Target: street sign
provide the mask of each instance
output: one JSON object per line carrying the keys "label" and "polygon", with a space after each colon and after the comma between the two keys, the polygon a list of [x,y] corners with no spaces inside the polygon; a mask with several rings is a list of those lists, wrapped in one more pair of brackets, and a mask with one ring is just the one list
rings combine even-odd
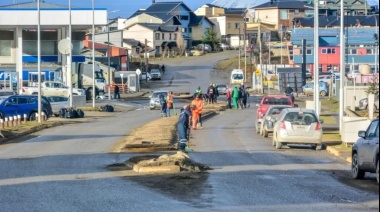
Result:
{"label": "street sign", "polygon": [[137,75],[141,75],[141,73],[142,73],[140,69],[137,69],[136,72]]}
{"label": "street sign", "polygon": [[258,68],[255,72],[255,73],[258,77],[261,73],[261,72]]}

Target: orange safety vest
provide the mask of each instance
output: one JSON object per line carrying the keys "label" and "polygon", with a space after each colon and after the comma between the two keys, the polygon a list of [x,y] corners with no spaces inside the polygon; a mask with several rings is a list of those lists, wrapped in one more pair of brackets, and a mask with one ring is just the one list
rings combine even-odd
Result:
{"label": "orange safety vest", "polygon": [[200,99],[196,100],[197,99],[193,100],[191,104],[196,106],[195,112],[198,112],[196,113],[201,114],[203,110],[204,103],[203,100]]}
{"label": "orange safety vest", "polygon": [[167,97],[167,105],[170,109],[173,105],[173,98],[171,94],[168,94]]}

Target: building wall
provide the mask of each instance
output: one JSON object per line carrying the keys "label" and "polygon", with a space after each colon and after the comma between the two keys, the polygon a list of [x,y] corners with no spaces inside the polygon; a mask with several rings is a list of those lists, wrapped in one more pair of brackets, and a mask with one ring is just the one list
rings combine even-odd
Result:
{"label": "building wall", "polygon": [[[178,18],[181,23],[181,28],[183,35],[188,36],[189,36],[189,30],[190,16],[190,12],[182,5],[181,5],[175,9],[171,13],[171,15],[179,17],[180,18]],[[188,19],[189,20],[184,20],[180,17],[186,17],[187,15]]]}
{"label": "building wall", "polygon": [[[226,34],[229,35],[239,35],[239,31],[241,35],[242,34],[245,32],[243,31],[244,25],[244,20],[242,16],[238,15],[239,16],[226,16],[226,21],[227,25]],[[237,25],[240,26],[240,31],[239,29],[237,26]]]}
{"label": "building wall", "polygon": [[0,31],[0,63],[15,63],[16,59],[16,33],[12,30],[7,30],[5,31]]}
{"label": "building wall", "polygon": [[256,9],[255,12],[255,22],[258,22],[259,18],[262,22],[263,21],[270,23],[275,23],[278,27],[279,17],[279,10],[275,8],[276,9]]}
{"label": "building wall", "polygon": [[152,16],[145,14],[141,14],[125,21],[124,23],[124,27],[128,27],[136,23],[163,23],[163,21],[162,20]]}
{"label": "building wall", "polygon": [[207,21],[205,20],[203,20],[201,24],[196,26],[193,26],[192,29],[191,38],[192,36],[193,40],[202,40],[205,34],[207,29],[209,29],[213,30],[213,25]]}
{"label": "building wall", "polygon": [[214,17],[208,18],[215,24],[214,27],[214,31],[217,32],[218,37],[225,36],[227,35],[227,29],[226,16],[223,16],[219,17]]}
{"label": "building wall", "polygon": [[[121,30],[117,31],[113,31],[109,33],[109,42],[113,45],[120,47],[123,47],[123,31]],[[104,43],[108,42],[108,33],[103,33],[99,34],[96,34],[95,37],[95,42],[98,43]]]}

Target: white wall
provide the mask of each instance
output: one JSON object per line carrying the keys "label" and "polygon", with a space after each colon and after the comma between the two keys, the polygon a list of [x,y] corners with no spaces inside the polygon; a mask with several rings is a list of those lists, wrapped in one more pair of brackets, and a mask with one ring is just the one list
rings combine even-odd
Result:
{"label": "white wall", "polygon": [[208,18],[215,24],[214,27],[214,31],[217,32],[218,36],[219,37],[227,35],[226,29],[227,25],[226,27],[226,17],[224,16],[222,17],[214,17]]}
{"label": "white wall", "polygon": [[[123,47],[123,31],[113,31],[109,33],[109,37],[110,43],[114,45],[119,47]],[[98,43],[103,43],[103,44],[108,41],[108,33],[102,33],[100,34],[96,34],[95,37],[95,42]]]}
{"label": "white wall", "polygon": [[163,23],[163,21],[162,20],[152,16],[145,14],[141,14],[125,21],[124,23],[124,27],[128,27],[136,23]]}

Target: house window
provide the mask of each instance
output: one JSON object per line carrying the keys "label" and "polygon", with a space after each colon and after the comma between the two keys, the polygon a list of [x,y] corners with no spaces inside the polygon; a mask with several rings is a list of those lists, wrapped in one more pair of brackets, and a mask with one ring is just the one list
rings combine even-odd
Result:
{"label": "house window", "polygon": [[189,20],[189,16],[180,16],[180,20]]}
{"label": "house window", "polygon": [[294,14],[295,16],[299,16],[300,11],[297,9],[295,11],[294,9]]}
{"label": "house window", "polygon": [[357,53],[357,49],[350,49],[349,54],[354,55],[358,54]]}
{"label": "house window", "polygon": [[160,46],[156,46],[155,48],[156,54],[159,54],[161,49]]}
{"label": "house window", "polygon": [[240,24],[239,23],[235,23],[235,29],[239,29],[240,28]]}
{"label": "house window", "polygon": [[374,54],[374,50],[372,49],[367,49],[367,54]]}
{"label": "house window", "polygon": [[322,54],[336,54],[336,49],[332,48],[323,48],[322,50]]}
{"label": "house window", "polygon": [[156,33],[155,35],[155,39],[158,40],[160,40],[160,33]]}
{"label": "house window", "polygon": [[192,33],[192,28],[189,28],[189,33]]}
{"label": "house window", "polygon": [[288,20],[288,10],[286,9],[281,9],[280,12],[280,19],[283,20]]}
{"label": "house window", "polygon": [[136,47],[136,53],[139,54],[140,52],[140,48],[138,47]]}
{"label": "house window", "polygon": [[249,23],[250,22],[250,18],[244,18],[244,22]]}
{"label": "house window", "polygon": [[228,27],[230,30],[231,26],[231,23],[228,23]]}
{"label": "house window", "polygon": [[322,49],[322,54],[327,54],[327,49]]}
{"label": "house window", "polygon": [[13,41],[0,40],[0,56],[11,56],[12,42]]}
{"label": "house window", "polygon": [[182,32],[185,33],[187,33],[187,28],[182,28]]}
{"label": "house window", "polygon": [[172,35],[173,34],[169,33],[169,40],[172,40]]}
{"label": "house window", "polygon": [[177,40],[177,34],[175,32],[174,36],[174,40]]}
{"label": "house window", "polygon": [[303,50],[301,48],[300,51],[299,55],[303,55]]}
{"label": "house window", "polygon": [[306,52],[307,55],[312,55],[312,49],[307,49]]}
{"label": "house window", "polygon": [[162,33],[162,40],[165,40],[165,33]]}

